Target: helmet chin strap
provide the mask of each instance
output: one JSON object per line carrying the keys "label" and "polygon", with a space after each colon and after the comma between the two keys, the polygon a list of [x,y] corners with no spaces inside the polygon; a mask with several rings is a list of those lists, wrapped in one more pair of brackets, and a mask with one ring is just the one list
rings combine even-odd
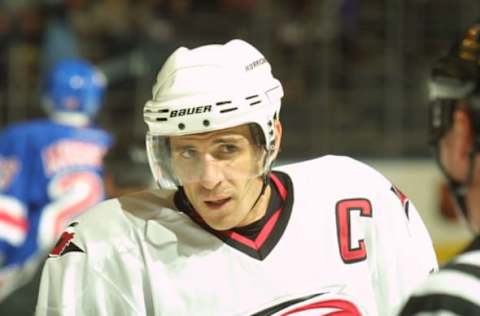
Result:
{"label": "helmet chin strap", "polygon": [[260,199],[263,195],[264,194],[269,183],[269,179],[268,177],[271,171],[271,164],[272,166],[271,159],[271,155],[273,154],[273,150],[268,150],[265,159],[265,164],[269,165],[263,169],[265,169],[262,175],[261,174],[262,180],[262,186],[260,192],[255,201],[252,205],[249,212],[251,212],[256,206]]}
{"label": "helmet chin strap", "polygon": [[251,208],[250,211],[252,211],[255,207],[262,196],[264,194],[269,182],[268,179],[268,173],[264,173],[266,174],[262,175],[262,187],[258,196],[254,203],[253,203]]}

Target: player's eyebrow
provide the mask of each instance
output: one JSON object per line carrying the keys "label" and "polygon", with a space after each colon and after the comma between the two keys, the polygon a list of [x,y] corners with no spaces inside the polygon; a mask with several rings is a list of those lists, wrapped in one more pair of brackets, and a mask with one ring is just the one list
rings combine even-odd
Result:
{"label": "player's eyebrow", "polygon": [[[241,136],[235,136],[229,137],[231,136],[226,136],[224,137],[220,137],[216,139],[213,140],[211,144],[215,145],[228,144],[232,144],[237,145],[241,144],[248,143],[247,139]],[[192,149],[196,149],[198,146],[194,143],[190,143],[186,140],[185,139],[185,143],[176,144],[172,144],[172,151],[179,152]]]}
{"label": "player's eyebrow", "polygon": [[180,152],[191,149],[195,149],[195,147],[194,145],[186,144],[182,144],[178,145],[174,144],[171,149],[174,152]]}
{"label": "player's eyebrow", "polygon": [[247,141],[248,140],[244,137],[240,135],[226,135],[228,136],[223,136],[218,138],[213,141],[213,143],[217,144],[220,143],[239,143]]}
{"label": "player's eyebrow", "polygon": [[[233,143],[248,142],[248,140],[245,136],[241,135],[234,134],[230,134],[228,135],[224,135],[214,136],[212,140],[211,139],[211,143],[215,144],[222,143]],[[174,142],[174,145],[182,146],[186,146],[189,145],[193,146],[197,145],[198,142],[208,141],[208,138],[204,138],[201,136],[187,136]]]}

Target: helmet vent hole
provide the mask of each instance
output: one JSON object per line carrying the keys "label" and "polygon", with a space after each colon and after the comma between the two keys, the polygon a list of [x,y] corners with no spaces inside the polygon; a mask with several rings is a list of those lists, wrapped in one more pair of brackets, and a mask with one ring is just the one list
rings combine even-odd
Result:
{"label": "helmet vent hole", "polygon": [[208,120],[204,120],[203,123],[204,126],[207,127],[210,125],[210,121]]}
{"label": "helmet vent hole", "polygon": [[250,106],[251,106],[261,103],[261,98],[260,100],[259,95],[251,95],[253,96],[249,96],[245,98],[248,101],[250,101]]}
{"label": "helmet vent hole", "polygon": [[222,106],[227,104],[231,104],[233,102],[229,101],[220,101],[222,102],[218,102],[217,101],[216,106]]}
{"label": "helmet vent hole", "polygon": [[185,129],[185,124],[184,123],[180,123],[179,125],[178,123],[178,128],[181,130]]}
{"label": "helmet vent hole", "polygon": [[238,109],[238,107],[233,107],[235,108],[230,108],[221,110],[220,113],[224,113],[234,111]]}
{"label": "helmet vent hole", "polygon": [[158,117],[154,119],[159,122],[166,121],[167,121],[167,118],[163,117]]}

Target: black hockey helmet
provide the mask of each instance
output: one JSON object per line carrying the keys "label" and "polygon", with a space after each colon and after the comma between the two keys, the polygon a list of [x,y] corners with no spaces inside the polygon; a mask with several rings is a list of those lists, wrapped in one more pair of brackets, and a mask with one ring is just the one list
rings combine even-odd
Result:
{"label": "black hockey helmet", "polygon": [[480,21],[469,27],[464,37],[457,43],[453,46],[448,54],[438,59],[434,64],[432,68],[429,84],[429,93],[431,140],[432,145],[436,145],[439,140],[450,127],[454,108],[459,100],[465,100],[469,111],[473,119],[475,134],[480,136],[480,117],[477,118],[480,108],[479,98],[480,96],[479,82],[480,58]]}

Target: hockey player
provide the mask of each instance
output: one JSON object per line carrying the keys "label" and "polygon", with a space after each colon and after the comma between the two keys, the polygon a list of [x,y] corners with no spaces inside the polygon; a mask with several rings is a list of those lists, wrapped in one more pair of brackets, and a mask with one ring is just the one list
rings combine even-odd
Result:
{"label": "hockey player", "polygon": [[456,202],[456,207],[475,236],[471,244],[437,273],[433,275],[416,291],[402,311],[401,315],[480,315],[480,157],[480,21],[470,25],[460,42],[456,43],[445,57],[440,58],[433,66],[430,83],[430,104],[432,141],[439,166],[448,181],[450,191]]}
{"label": "hockey player", "polygon": [[38,316],[53,315],[285,315],[304,313],[346,315],[391,315],[418,282],[422,281],[437,264],[429,235],[412,203],[383,176],[362,163],[346,157],[330,156],[271,169],[280,147],[282,131],[279,115],[283,91],[280,82],[272,76],[270,64],[256,48],[241,40],[233,40],[223,45],[208,45],[193,49],[179,48],[168,59],[160,71],[153,89],[153,97],[144,106],[144,117],[149,130],[145,139],[151,168],[159,188],[102,202],[71,225],[63,234],[44,267],[36,311]]}
{"label": "hockey player", "polygon": [[14,290],[28,281],[37,269],[40,262],[44,260],[69,221],[103,199],[102,160],[111,143],[111,137],[109,133],[92,125],[92,121],[101,105],[106,83],[104,75],[92,65],[80,59],[68,59],[60,62],[53,67],[44,81],[44,106],[50,117],[11,125],[0,133],[0,302]]}

